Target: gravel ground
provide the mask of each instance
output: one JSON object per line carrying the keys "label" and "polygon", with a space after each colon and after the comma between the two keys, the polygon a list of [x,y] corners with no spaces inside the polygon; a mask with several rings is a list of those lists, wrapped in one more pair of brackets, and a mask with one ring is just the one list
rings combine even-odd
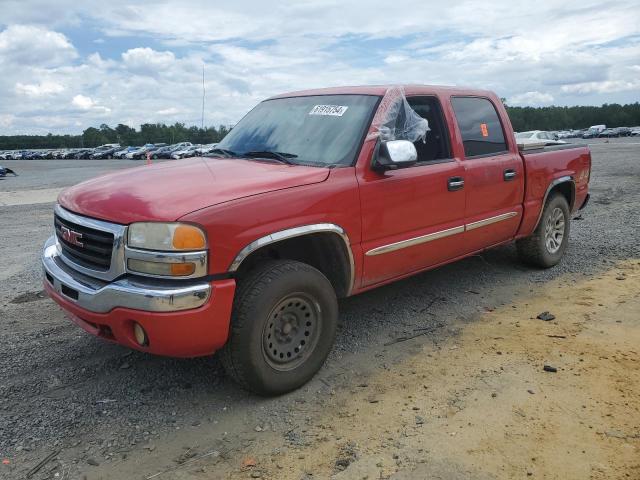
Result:
{"label": "gravel ground", "polygon": [[[288,433],[288,412],[297,405],[321,408],[322,398],[340,385],[346,385],[402,359],[410,348],[386,352],[383,346],[387,341],[426,327],[435,329],[423,340],[437,342],[455,335],[482,310],[509,303],[522,291],[563,275],[586,276],[625,258],[640,258],[640,143],[635,138],[591,142],[593,165],[591,185],[592,201],[572,224],[571,244],[563,263],[548,271],[531,270],[518,263],[513,245],[502,248],[342,301],[338,341],[326,365],[317,377],[300,391],[275,399],[259,399],[240,390],[223,375],[216,358],[177,360],[150,356],[112,345],[88,335],[70,323],[52,301],[42,295],[39,251],[52,229],[52,203],[0,207],[0,245],[4,267],[0,272],[0,351],[4,353],[0,368],[0,457],[10,462],[0,466],[0,478],[19,478],[51,453],[57,453],[32,478],[82,478],[124,478],[110,475],[108,470],[124,463],[139,464],[138,479],[170,465],[181,455],[214,448],[232,455],[255,441],[256,428]],[[128,161],[42,161],[34,162],[6,161],[6,165],[21,175],[0,180],[0,192],[63,187],[107,171],[139,164]]]}

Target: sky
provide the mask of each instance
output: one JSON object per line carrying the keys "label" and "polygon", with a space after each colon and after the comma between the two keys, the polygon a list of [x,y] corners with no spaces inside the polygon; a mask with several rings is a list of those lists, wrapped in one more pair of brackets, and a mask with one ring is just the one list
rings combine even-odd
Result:
{"label": "sky", "polygon": [[135,127],[148,122],[201,124],[202,74],[204,64],[206,98],[205,125],[233,125],[258,102],[277,93],[325,86],[411,83],[468,86],[494,90],[511,105],[592,105],[640,102],[640,5],[637,0],[619,0],[613,3],[587,0],[539,1],[497,0],[490,2],[468,1],[390,0],[305,0],[272,2],[256,0],[214,1],[210,0],[0,0],[0,135],[78,133],[91,126],[125,124]]}

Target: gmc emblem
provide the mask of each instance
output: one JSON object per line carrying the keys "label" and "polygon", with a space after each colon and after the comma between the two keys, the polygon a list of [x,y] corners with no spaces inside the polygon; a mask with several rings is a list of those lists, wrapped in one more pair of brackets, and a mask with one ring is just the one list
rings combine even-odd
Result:
{"label": "gmc emblem", "polygon": [[61,226],[62,236],[63,240],[71,244],[79,247],[83,247],[83,243],[81,242],[82,234],[78,232],[71,230],[65,226]]}

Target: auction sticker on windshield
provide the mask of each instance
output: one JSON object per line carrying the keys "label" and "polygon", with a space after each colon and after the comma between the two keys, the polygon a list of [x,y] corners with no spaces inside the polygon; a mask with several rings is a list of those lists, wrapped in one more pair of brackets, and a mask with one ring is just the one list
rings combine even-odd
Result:
{"label": "auction sticker on windshield", "polygon": [[349,106],[331,105],[315,105],[309,113],[309,115],[337,116],[341,116],[345,113]]}

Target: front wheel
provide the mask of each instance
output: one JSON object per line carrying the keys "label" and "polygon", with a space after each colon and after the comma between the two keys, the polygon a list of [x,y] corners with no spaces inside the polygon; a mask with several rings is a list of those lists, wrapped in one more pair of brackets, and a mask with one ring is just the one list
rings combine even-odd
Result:
{"label": "front wheel", "polygon": [[519,257],[526,263],[543,268],[549,268],[559,263],[565,252],[568,245],[570,226],[570,215],[569,206],[565,197],[558,193],[549,198],[545,206],[539,223],[532,235],[516,242]]}
{"label": "front wheel", "polygon": [[312,378],[325,362],[335,339],[338,314],[337,300],[333,287],[325,276],[315,268],[300,262],[284,260],[265,262],[239,280],[235,299],[229,338],[221,353],[221,359],[227,374],[243,387],[260,395],[274,395],[286,393],[303,385]]}

